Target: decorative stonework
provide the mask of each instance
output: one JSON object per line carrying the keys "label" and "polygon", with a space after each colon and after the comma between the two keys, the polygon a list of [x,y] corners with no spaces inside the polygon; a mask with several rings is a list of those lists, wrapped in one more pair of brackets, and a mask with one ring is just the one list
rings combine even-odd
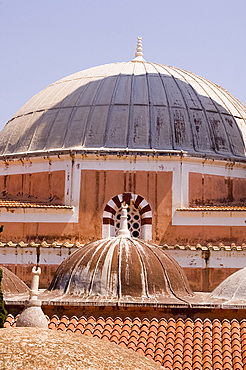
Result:
{"label": "decorative stonework", "polygon": [[107,204],[105,207],[103,214],[102,237],[112,237],[116,236],[120,225],[120,215],[123,201],[128,205],[128,227],[130,231],[132,237],[137,237],[146,241],[152,239],[152,213],[151,208],[149,204],[142,196],[131,193],[124,193],[113,197]]}
{"label": "decorative stonework", "polygon": [[[140,213],[138,208],[136,208],[134,203],[132,202],[127,208],[127,222],[129,231],[132,237],[140,238],[141,224],[141,218]],[[119,208],[115,215],[115,230],[116,236],[120,226],[120,222],[121,212],[122,208]]]}

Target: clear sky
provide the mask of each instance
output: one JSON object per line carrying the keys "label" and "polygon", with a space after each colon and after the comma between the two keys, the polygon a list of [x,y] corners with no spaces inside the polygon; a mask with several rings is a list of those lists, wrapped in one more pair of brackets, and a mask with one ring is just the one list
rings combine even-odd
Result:
{"label": "clear sky", "polygon": [[21,106],[35,94],[51,83],[69,74],[97,65],[113,62],[131,60],[134,55],[138,36],[142,36],[144,57],[148,61],[179,67],[200,75],[224,87],[246,105],[246,0],[111,0],[0,0],[0,42],[1,48],[0,129]]}

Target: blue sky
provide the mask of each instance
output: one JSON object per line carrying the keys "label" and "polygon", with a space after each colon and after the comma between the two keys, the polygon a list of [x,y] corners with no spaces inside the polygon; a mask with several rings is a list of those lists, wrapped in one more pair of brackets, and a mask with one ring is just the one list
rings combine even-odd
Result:
{"label": "blue sky", "polygon": [[204,77],[224,87],[246,105],[246,74],[245,70],[246,50],[246,0],[240,0],[167,0],[89,0],[0,0],[0,17],[1,73],[0,96],[1,105],[0,114],[0,129],[19,108],[35,94],[54,81],[77,71],[105,63],[131,60],[134,55],[138,35],[142,36],[144,57],[147,61],[170,65],[188,70]]}

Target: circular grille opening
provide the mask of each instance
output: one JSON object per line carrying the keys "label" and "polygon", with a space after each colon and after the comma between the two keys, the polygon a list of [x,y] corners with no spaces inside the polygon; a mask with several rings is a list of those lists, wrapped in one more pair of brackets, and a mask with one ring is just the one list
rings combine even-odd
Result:
{"label": "circular grille opening", "polygon": [[[131,203],[128,208],[128,218],[127,216],[128,224],[128,228],[132,237],[139,238],[140,236],[141,220],[139,211],[135,206],[134,202],[132,200]],[[117,211],[115,215],[115,235],[117,236],[120,225],[121,210],[121,206]]]}

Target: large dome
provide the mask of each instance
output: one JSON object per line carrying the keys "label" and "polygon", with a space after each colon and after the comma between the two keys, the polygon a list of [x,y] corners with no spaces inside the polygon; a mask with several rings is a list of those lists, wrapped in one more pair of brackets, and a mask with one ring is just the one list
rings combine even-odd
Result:
{"label": "large dome", "polygon": [[106,302],[104,301],[111,301],[149,302],[162,303],[164,300],[172,303],[184,303],[186,298],[193,295],[185,275],[176,261],[168,255],[159,247],[148,244],[141,240],[128,237],[123,237],[119,236],[100,240],[88,244],[76,251],[61,264],[57,270],[48,291],[55,291],[57,295],[62,294],[76,296],[81,300]]}
{"label": "large dome", "polygon": [[28,156],[72,152],[77,152],[132,153],[183,154],[198,156],[245,159],[246,127],[246,107],[221,87],[192,73],[173,67],[142,61],[107,64],[82,71],[64,78],[50,85],[27,102],[12,118],[6,125],[0,135],[0,156]]}

